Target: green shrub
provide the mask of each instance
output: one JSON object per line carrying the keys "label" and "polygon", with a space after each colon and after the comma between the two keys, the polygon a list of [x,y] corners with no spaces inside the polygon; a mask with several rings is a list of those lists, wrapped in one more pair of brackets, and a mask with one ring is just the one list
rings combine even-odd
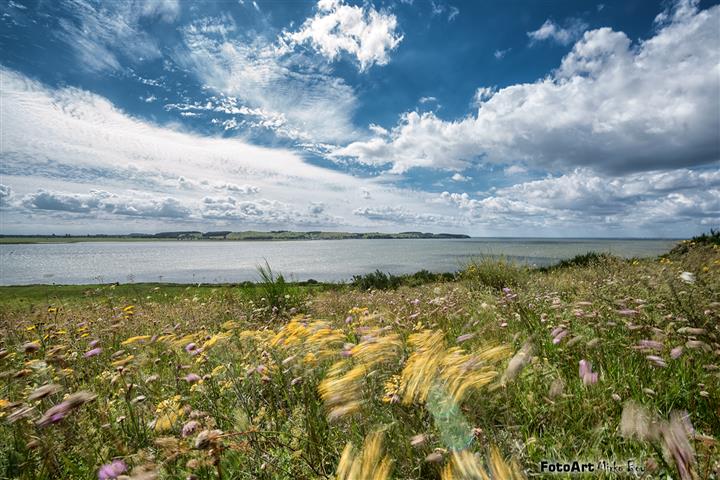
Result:
{"label": "green shrub", "polygon": [[545,272],[555,270],[576,267],[584,267],[593,266],[612,261],[617,260],[617,257],[606,253],[591,252],[583,254],[579,254],[569,259],[562,260],[556,264],[546,267],[542,267],[537,270]]}
{"label": "green shrub", "polygon": [[526,282],[528,274],[528,267],[509,260],[503,257],[496,259],[489,257],[481,257],[470,262],[461,274],[461,278],[465,280],[471,288],[488,287],[498,290],[515,287],[522,285]]}
{"label": "green shrub", "polygon": [[289,310],[294,307],[298,307],[302,302],[302,291],[296,284],[287,282],[282,274],[273,271],[268,262],[266,260],[264,266],[260,264],[257,268],[259,276],[259,281],[253,286],[246,290],[255,304],[262,307],[266,307],[277,313],[282,313]]}

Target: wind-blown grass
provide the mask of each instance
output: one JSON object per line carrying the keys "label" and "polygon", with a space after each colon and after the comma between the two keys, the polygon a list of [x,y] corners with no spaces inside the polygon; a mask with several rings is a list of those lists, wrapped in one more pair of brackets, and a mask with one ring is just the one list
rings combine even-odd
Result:
{"label": "wind-blown grass", "polygon": [[265,265],[257,285],[180,287],[164,285],[4,288],[0,313],[0,478],[200,478],[335,478],[348,479],[517,478],[540,475],[541,461],[635,462],[652,478],[717,478],[720,458],[720,369],[720,248],[711,242],[697,242],[682,252],[652,260],[623,260],[599,256],[542,271],[484,259],[469,266],[451,280],[424,278],[385,289],[383,281],[354,286],[303,286],[289,283]]}

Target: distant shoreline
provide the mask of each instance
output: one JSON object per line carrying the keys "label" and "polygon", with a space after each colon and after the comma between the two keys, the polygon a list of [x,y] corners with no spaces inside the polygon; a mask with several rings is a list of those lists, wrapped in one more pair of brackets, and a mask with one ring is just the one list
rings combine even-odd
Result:
{"label": "distant shoreline", "polygon": [[243,232],[229,232],[226,236],[216,235],[212,232],[207,233],[191,232],[195,235],[181,236],[170,236],[175,234],[188,235],[182,232],[173,232],[150,234],[107,235],[102,234],[90,235],[0,235],[0,245],[47,244],[112,242],[179,241],[220,241],[225,242],[266,241],[270,242],[281,241],[346,240],[381,240],[396,239],[400,240],[415,239],[460,239],[495,240],[554,241],[603,240],[636,241],[653,240],[682,241],[683,237],[672,238],[662,237],[513,237],[509,236],[475,237],[464,234],[410,232],[392,233],[371,232],[367,233],[335,232],[301,232],[283,231],[267,232],[245,231]]}
{"label": "distant shoreline", "polygon": [[285,231],[272,231],[268,232],[252,231],[233,232],[229,231],[208,232],[190,231],[180,231],[176,232],[163,232],[150,234],[105,235],[101,234],[91,235],[0,235],[0,244],[70,243],[87,242],[103,242],[118,241],[122,242],[143,241],[277,241],[300,240],[390,239],[470,239],[470,235],[443,233],[408,232],[392,233],[370,232],[365,233],[313,231],[307,232]]}

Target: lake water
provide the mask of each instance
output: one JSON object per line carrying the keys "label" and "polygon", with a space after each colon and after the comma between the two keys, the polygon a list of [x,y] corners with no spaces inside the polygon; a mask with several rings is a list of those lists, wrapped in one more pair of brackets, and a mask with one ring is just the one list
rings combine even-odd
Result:
{"label": "lake water", "polygon": [[625,257],[656,256],[669,250],[677,242],[672,240],[582,239],[539,239],[476,238],[468,239],[274,241],[270,242],[192,241],[99,242],[52,244],[0,245],[0,285],[39,284],[75,284],[121,282],[224,283],[258,279],[257,266],[267,261],[274,270],[296,280],[340,281],[378,269],[395,274],[412,273],[422,269],[438,272],[457,271],[469,258],[481,256],[505,256],[525,263],[543,266],[590,251],[606,252]]}

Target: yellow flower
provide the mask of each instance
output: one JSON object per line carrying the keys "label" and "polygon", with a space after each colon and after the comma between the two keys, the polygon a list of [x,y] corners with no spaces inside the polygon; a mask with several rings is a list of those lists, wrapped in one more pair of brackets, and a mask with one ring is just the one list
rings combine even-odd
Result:
{"label": "yellow flower", "polygon": [[121,343],[122,346],[128,345],[142,341],[148,340],[152,337],[148,335],[142,335],[140,336],[134,336],[129,338],[122,342]]}
{"label": "yellow flower", "polygon": [[395,403],[399,401],[400,397],[400,393],[402,390],[401,377],[398,375],[393,375],[385,384],[385,391],[383,396],[382,401],[388,403]]}
{"label": "yellow flower", "polygon": [[228,338],[230,338],[231,334],[229,333],[219,333],[214,335],[211,338],[205,342],[202,347],[202,350],[206,350],[212,347],[218,343],[220,341],[222,341]]}
{"label": "yellow flower", "polygon": [[135,358],[134,355],[128,355],[128,356],[122,359],[117,360],[111,363],[111,365],[115,367],[122,366],[123,366],[129,363]]}
{"label": "yellow flower", "polygon": [[307,365],[313,366],[317,363],[317,359],[313,352],[309,352],[303,357],[303,362],[309,364]]}
{"label": "yellow flower", "polygon": [[220,375],[225,372],[226,368],[224,365],[219,365],[212,370],[211,375],[213,377],[215,377]]}
{"label": "yellow flower", "polygon": [[368,314],[370,310],[366,307],[352,307],[354,308],[350,309],[348,313],[351,315],[359,315]]}
{"label": "yellow flower", "polygon": [[337,468],[336,477],[339,480],[384,480],[389,478],[392,466],[392,461],[387,455],[383,456],[383,436],[382,432],[372,432],[364,440],[362,451],[357,452],[352,443],[348,443],[343,451]]}
{"label": "yellow flower", "polygon": [[223,329],[228,330],[230,330],[238,327],[238,326],[237,322],[231,320],[225,322],[221,325]]}
{"label": "yellow flower", "polygon": [[453,452],[452,457],[452,462],[448,462],[441,473],[441,480],[450,480],[470,478],[485,479],[520,480],[525,478],[516,462],[512,461],[509,463],[504,460],[496,448],[492,446],[490,454],[490,473],[486,472],[483,468],[477,456],[468,450],[462,450]]}

